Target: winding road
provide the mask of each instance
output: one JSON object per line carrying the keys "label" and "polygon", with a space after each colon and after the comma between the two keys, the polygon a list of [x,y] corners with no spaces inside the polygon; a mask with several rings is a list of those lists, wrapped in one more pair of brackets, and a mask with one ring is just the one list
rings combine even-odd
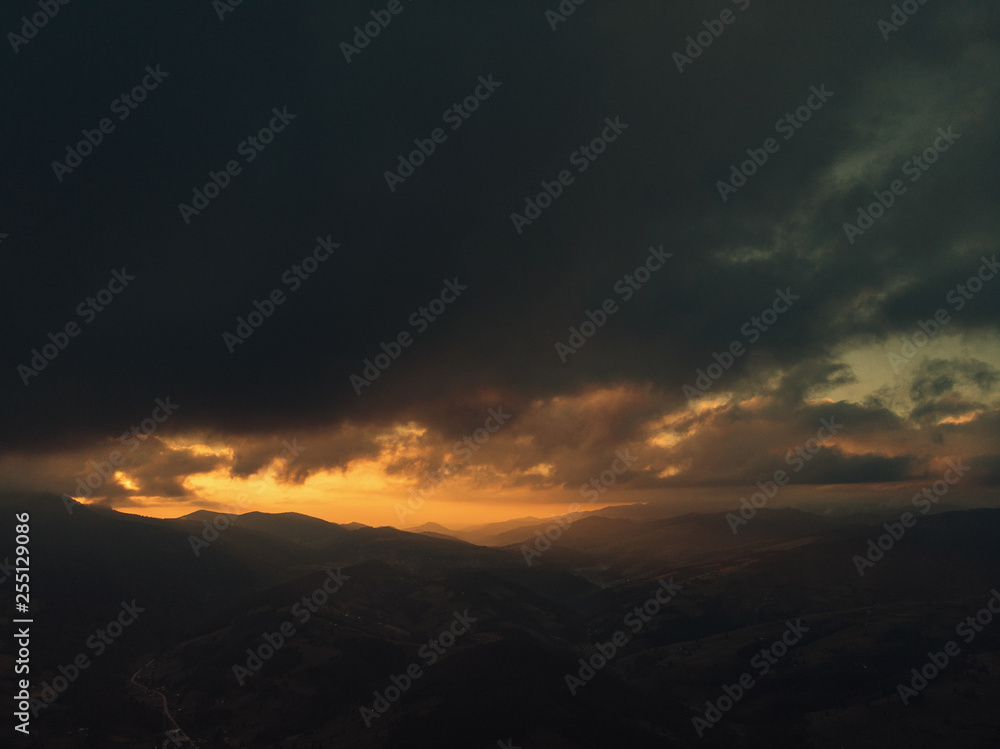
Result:
{"label": "winding road", "polygon": [[136,680],[141,671],[152,662],[152,659],[138,669],[132,676],[130,680],[134,685],[148,692],[154,693],[160,697],[164,714],[182,738],[191,746],[195,746],[194,744],[177,722],[169,710],[168,702],[166,696],[158,690],[147,687]]}

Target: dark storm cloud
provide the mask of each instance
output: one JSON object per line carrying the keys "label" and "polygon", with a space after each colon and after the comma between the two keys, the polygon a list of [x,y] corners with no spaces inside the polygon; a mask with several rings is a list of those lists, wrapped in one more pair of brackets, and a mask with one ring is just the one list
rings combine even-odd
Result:
{"label": "dark storm cloud", "polygon": [[943,397],[925,401],[911,411],[910,416],[913,420],[918,422],[925,421],[934,423],[945,417],[957,417],[984,408],[984,404],[965,400],[952,394]]}
{"label": "dark storm cloud", "polygon": [[879,407],[869,407],[843,402],[801,406],[791,412],[778,396],[770,400],[762,398],[752,407],[731,404],[704,411],[697,419],[678,423],[675,427],[683,436],[677,444],[656,453],[670,464],[683,467],[677,474],[664,477],[647,474],[635,480],[643,486],[678,487],[744,485],[773,476],[778,469],[793,475],[795,483],[824,484],[891,481],[900,480],[916,470],[923,462],[922,456],[885,454],[887,450],[914,440],[914,431],[896,415]]}
{"label": "dark storm cloud", "polygon": [[[537,460],[562,455],[574,480],[589,472],[569,451],[599,462],[656,412],[686,405],[679,388],[736,340],[749,348],[719,383],[736,392],[757,393],[779,368],[781,401],[792,407],[815,390],[852,381],[838,354],[853,339],[884,341],[932,315],[997,247],[998,8],[970,2],[928,6],[886,41],[875,27],[890,5],[863,3],[777,7],[760,2],[685,6],[636,2],[584,5],[553,33],[543,15],[554,3],[411,3],[348,64],[339,48],[380,4],[245,2],[221,22],[209,2],[69,4],[28,44],[0,55],[5,77],[2,206],[5,341],[0,396],[4,447],[38,452],[79,447],[98,436],[117,435],[147,415],[153,398],[170,396],[183,406],[164,429],[246,437],[232,470],[249,474],[274,457],[262,435],[302,433],[324,425],[355,424],[301,456],[297,476],[374,451],[377,427],[415,418],[449,441],[470,433],[498,403],[527,414],[533,401],[624,382],[653,383],[656,391],[617,422],[565,414],[588,438],[537,426]],[[962,137],[866,234],[850,244],[842,226],[901,174],[902,164],[950,125]],[[734,8],[737,20],[681,74],[670,57],[724,8]],[[905,474],[905,459],[830,454],[821,465],[876,480]],[[508,217],[566,168],[575,181],[519,236]],[[715,184],[771,136],[781,150],[724,203]],[[988,289],[954,314],[948,330],[995,329],[1000,296]],[[564,365],[553,348],[609,297],[619,308]],[[116,128],[59,183],[50,165],[106,116]],[[176,208],[235,158],[243,170],[187,225]],[[392,193],[382,175],[440,126],[448,138]],[[348,381],[404,330],[414,339],[359,396]],[[286,299],[231,355],[222,339],[278,288]],[[616,116],[629,127],[581,174],[569,158]],[[25,387],[17,370],[71,321],[81,330]],[[661,244],[674,256],[626,301],[615,285]],[[774,125],[824,84],[834,94],[785,142]],[[444,110],[468,96],[491,74],[500,85],[456,131],[443,121]],[[785,288],[801,298],[752,344],[743,331]],[[111,106],[159,64],[167,76],[121,121]],[[123,269],[136,278],[90,320],[76,311]],[[237,150],[246,137],[275,121],[274,109],[293,115],[251,163]],[[469,287],[422,331],[410,319],[440,295],[446,280]],[[340,244],[306,279],[286,281],[320,239]],[[18,1],[0,15],[1,28],[15,31],[36,5]],[[872,423],[889,418],[875,407],[857,415]],[[167,496],[182,490],[165,477]]]}
{"label": "dark storm cloud", "polygon": [[953,391],[958,385],[970,386],[984,395],[990,393],[1000,380],[1000,371],[986,363],[975,359],[957,360],[928,359],[921,362],[911,381],[911,397],[917,404]]}
{"label": "dark storm cloud", "polygon": [[182,481],[186,476],[210,472],[224,463],[219,457],[214,455],[199,455],[187,450],[171,449],[153,437],[142,452],[136,451],[137,459],[130,461],[126,468],[128,474],[140,488],[133,493],[149,496],[182,497],[188,494],[182,485]]}
{"label": "dark storm cloud", "polygon": [[845,484],[901,481],[911,477],[912,468],[917,461],[915,456],[897,456],[893,457],[872,453],[860,455],[847,455],[835,447],[821,449],[803,468],[797,480],[801,483],[828,484]]}
{"label": "dark storm cloud", "polygon": [[970,459],[971,473],[980,483],[986,486],[996,486],[1000,485],[1000,455],[995,454],[993,455],[986,455],[976,456]]}
{"label": "dark storm cloud", "polygon": [[1000,371],[986,363],[976,359],[923,359],[910,377],[910,398],[914,405],[908,416],[917,423],[935,423],[946,417],[956,418],[990,410],[986,400],[991,394],[1000,378]]}

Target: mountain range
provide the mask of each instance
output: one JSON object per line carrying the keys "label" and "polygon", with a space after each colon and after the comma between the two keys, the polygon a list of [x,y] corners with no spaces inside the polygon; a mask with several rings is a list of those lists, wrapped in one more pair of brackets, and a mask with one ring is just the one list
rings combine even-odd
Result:
{"label": "mountain range", "polygon": [[[991,707],[1000,695],[1000,627],[983,626],[968,646],[955,636],[956,625],[983,608],[1000,582],[1000,510],[954,510],[921,516],[896,539],[894,519],[879,515],[824,517],[795,510],[762,509],[734,534],[725,512],[643,519],[644,508],[587,514],[562,527],[550,519],[527,518],[454,531],[431,522],[414,529],[340,525],[296,513],[225,515],[203,511],[167,521],[74,504],[53,496],[6,496],[4,510],[30,513],[32,533],[32,692],[39,715],[33,718],[34,746],[161,747],[163,741],[206,747],[533,747],[844,746],[942,746],[935,726],[948,725],[950,746],[992,747],[1000,722]],[[962,654],[904,706],[898,688],[950,639],[960,641]],[[99,656],[86,643],[113,619],[124,603],[143,610]],[[761,675],[753,660],[791,627],[807,629],[800,641]],[[93,662],[48,706],[42,696],[80,652]],[[712,707],[749,673],[755,684],[713,723]],[[0,645],[0,681],[14,690],[13,646]],[[11,611],[12,579],[2,583],[6,611]],[[658,591],[670,589],[669,603],[654,603]],[[628,641],[611,651],[617,633]],[[858,569],[865,554],[879,559]]]}

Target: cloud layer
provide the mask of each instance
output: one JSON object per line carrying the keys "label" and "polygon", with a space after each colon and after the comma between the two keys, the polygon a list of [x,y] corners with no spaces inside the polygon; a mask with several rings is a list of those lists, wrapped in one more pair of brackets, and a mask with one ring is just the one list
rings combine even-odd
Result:
{"label": "cloud layer", "polygon": [[[1000,354],[1000,280],[986,280],[998,251],[997,175],[1000,9],[971,2],[924,6],[894,33],[878,30],[893,9],[861,2],[789,9],[742,1],[695,8],[637,2],[583,6],[552,30],[543,5],[411,4],[347,63],[341,48],[371,16],[369,5],[244,4],[220,21],[211,5],[66,7],[37,36],[7,55],[2,216],[5,338],[0,461],[6,487],[69,492],[90,461],[105,461],[122,433],[149,417],[157,398],[171,397],[181,408],[125,458],[122,477],[100,487],[108,503],[197,501],[199,475],[242,480],[263,475],[277,487],[306,486],[320,476],[380,476],[394,491],[420,485],[501,404],[515,416],[451,478],[455,502],[485,487],[546,500],[605,471],[617,450],[630,447],[641,457],[617,487],[653,493],[682,488],[744,486],[768,476],[832,414],[845,425],[795,478],[803,484],[898,484],[929,479],[954,455],[972,461],[971,485],[997,485]],[[680,73],[673,58],[725,8],[735,19]],[[68,174],[54,168],[104,117],[115,125]],[[145,79],[147,66],[166,73],[123,120],[113,103]],[[180,210],[232,161],[241,166],[195,216]],[[572,175],[528,226],[511,222],[566,169]],[[764,147],[769,138],[777,145],[734,192],[718,188]],[[401,184],[385,177],[422,144],[425,155]],[[283,440],[299,437],[309,448],[292,462],[277,460]],[[595,146],[609,119],[621,123],[614,141]],[[651,246],[672,256],[647,274]],[[700,369],[712,386],[689,402]],[[780,314],[773,303],[782,292],[798,298]],[[112,270],[136,277],[117,293]],[[4,23],[17,31],[21,11],[11,8]],[[441,295],[448,284],[468,287],[455,297]],[[735,342],[746,350],[722,367]],[[321,261],[315,247],[340,245]],[[225,332],[246,340],[227,347]]]}

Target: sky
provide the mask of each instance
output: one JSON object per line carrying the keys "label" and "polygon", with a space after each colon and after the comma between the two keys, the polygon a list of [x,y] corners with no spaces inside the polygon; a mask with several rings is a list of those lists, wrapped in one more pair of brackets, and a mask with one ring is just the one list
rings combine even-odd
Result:
{"label": "sky", "polygon": [[1000,8],[988,3],[877,3],[651,2],[292,2],[68,3],[50,18],[38,3],[19,0],[4,7],[0,226],[4,335],[0,390],[0,492],[63,494],[127,512],[170,518],[196,510],[302,512],[333,521],[408,527],[434,521],[451,527],[645,501],[672,513],[726,510],[782,476],[770,504],[843,512],[897,503],[938,482],[940,503],[995,506],[1000,482],[999,172]]}

